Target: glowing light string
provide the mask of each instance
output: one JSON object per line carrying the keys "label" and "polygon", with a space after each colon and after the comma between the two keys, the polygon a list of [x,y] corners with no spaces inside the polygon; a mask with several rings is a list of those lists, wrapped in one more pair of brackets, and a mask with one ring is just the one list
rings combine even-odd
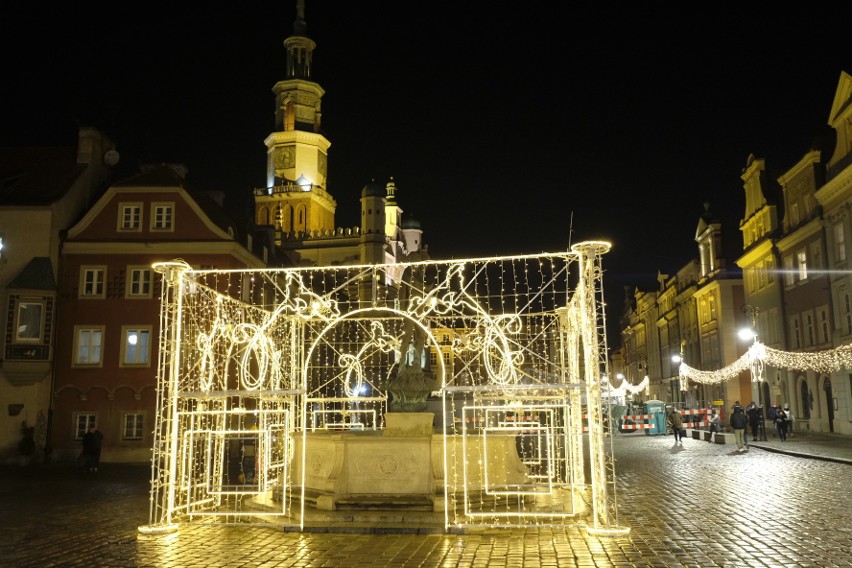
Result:
{"label": "glowing light string", "polygon": [[622,397],[629,394],[634,395],[643,391],[649,391],[650,381],[648,376],[646,376],[636,385],[632,385],[626,378],[622,379],[621,383],[618,387],[614,387],[611,382],[607,377],[602,377],[601,384],[603,389],[608,389],[607,392],[609,396]]}
{"label": "glowing light string", "polygon": [[400,357],[400,342],[397,338],[386,332],[382,323],[374,320],[371,324],[371,337],[356,354],[344,353],[339,356],[339,365],[346,370],[345,375],[342,379],[345,393],[347,397],[358,397],[364,382],[364,371],[361,362],[366,352],[377,349],[386,353],[393,351]]}
{"label": "glowing light string", "polygon": [[[409,312],[413,317],[420,319],[431,313],[443,315],[453,312],[464,313],[465,308],[480,318],[480,327],[476,331],[481,335],[469,336],[456,344],[456,348],[470,348],[481,352],[484,366],[488,377],[498,384],[503,385],[518,384],[517,370],[524,362],[523,353],[519,350],[513,350],[509,336],[518,334],[523,326],[518,314],[502,314],[492,317],[468,291],[475,278],[466,283],[461,263],[449,267],[441,283],[421,296],[411,296]],[[458,290],[453,290],[452,285],[453,280],[458,281]]]}
{"label": "glowing light string", "polygon": [[817,372],[827,374],[846,369],[852,369],[852,344],[843,345],[834,349],[817,352],[791,352],[770,348],[756,340],[745,354],[731,364],[721,369],[713,371],[701,371],[681,362],[679,369],[680,376],[701,384],[718,384],[732,380],[747,370],[753,370],[753,380],[762,380],[763,366],[767,365],[775,368]]}

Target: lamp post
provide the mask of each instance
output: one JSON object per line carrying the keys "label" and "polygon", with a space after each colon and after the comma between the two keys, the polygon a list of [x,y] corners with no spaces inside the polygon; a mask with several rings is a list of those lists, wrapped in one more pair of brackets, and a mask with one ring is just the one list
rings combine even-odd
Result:
{"label": "lamp post", "polygon": [[762,384],[763,378],[764,364],[762,356],[758,352],[759,347],[757,329],[757,317],[759,313],[759,308],[755,306],[745,305],[743,308],[744,313],[751,316],[751,327],[740,330],[739,334],[740,338],[745,340],[752,339],[752,344],[749,349],[750,353],[750,362],[752,381],[757,383],[758,391],[759,432],[761,441],[767,441],[765,422],[764,396]]}
{"label": "lamp post", "polygon": [[683,372],[682,365],[684,357],[684,350],[686,342],[685,340],[681,340],[680,345],[680,352],[671,356],[672,362],[676,364],[678,369],[678,378],[671,378],[672,384],[672,395],[674,400],[675,394],[675,383],[679,391],[678,396],[680,402],[684,402],[684,396],[680,393],[685,393],[687,385],[687,379],[684,377]]}

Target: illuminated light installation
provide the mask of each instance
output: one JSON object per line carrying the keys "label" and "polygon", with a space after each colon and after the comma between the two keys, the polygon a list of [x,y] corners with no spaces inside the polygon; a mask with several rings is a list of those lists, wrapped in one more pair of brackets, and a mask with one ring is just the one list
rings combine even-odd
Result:
{"label": "illuminated light installation", "polygon": [[612,382],[606,377],[602,377],[602,388],[606,389],[607,395],[613,397],[624,397],[628,395],[634,395],[644,391],[647,393],[650,387],[650,381],[647,375],[636,385],[632,385],[626,378],[622,379],[618,387],[612,386]]}
{"label": "illuminated light installation", "polygon": [[[320,504],[311,480],[338,475],[341,464],[325,458],[317,439],[344,436],[388,436],[385,426],[396,398],[411,395],[399,382],[405,370],[435,387],[429,400],[441,423],[427,434],[432,451],[430,492],[447,528],[481,527],[578,526],[596,534],[624,534],[630,530],[619,526],[608,405],[602,404],[601,387],[607,368],[601,258],[611,245],[595,241],[575,244],[568,253],[379,265],[250,270],[195,270],[180,260],[153,265],[162,278],[157,414],[152,463],[150,523],[139,529],[142,534],[171,534],[184,522],[273,523],[302,530],[313,503]],[[386,450],[371,463],[360,463],[358,472],[392,477],[412,464]]]}
{"label": "illuminated light installation", "polygon": [[743,371],[754,370],[753,376],[757,377],[762,375],[764,364],[779,369],[790,369],[828,374],[844,369],[852,369],[852,344],[843,345],[836,348],[819,352],[789,352],[771,348],[756,340],[744,355],[730,365],[715,371],[704,371],[692,368],[685,363],[681,363],[679,370],[681,377],[703,384],[720,384],[731,380],[739,376]]}

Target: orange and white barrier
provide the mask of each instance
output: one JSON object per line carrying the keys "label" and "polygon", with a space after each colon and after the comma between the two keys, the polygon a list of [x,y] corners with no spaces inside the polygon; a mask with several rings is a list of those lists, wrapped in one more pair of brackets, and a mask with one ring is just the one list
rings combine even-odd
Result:
{"label": "orange and white barrier", "polygon": [[[653,416],[652,414],[643,414],[639,415],[625,415],[622,419],[622,425],[619,427],[623,430],[636,430],[653,428],[655,424],[646,422],[644,421],[652,420]],[[624,424],[628,419],[634,422],[633,424]]]}

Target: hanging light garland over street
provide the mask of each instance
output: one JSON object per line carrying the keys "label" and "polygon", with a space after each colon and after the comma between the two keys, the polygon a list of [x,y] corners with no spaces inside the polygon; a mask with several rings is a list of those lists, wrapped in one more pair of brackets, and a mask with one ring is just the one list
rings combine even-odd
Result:
{"label": "hanging light garland over street", "polygon": [[682,362],[679,368],[680,376],[701,384],[718,384],[726,382],[739,376],[742,372],[750,369],[754,363],[759,362],[777,368],[795,369],[801,371],[814,371],[820,373],[830,373],[843,369],[852,369],[852,344],[844,345],[834,349],[817,352],[788,352],[767,347],[763,343],[755,341],[745,354],[730,365],[715,371],[704,371],[693,368]]}

